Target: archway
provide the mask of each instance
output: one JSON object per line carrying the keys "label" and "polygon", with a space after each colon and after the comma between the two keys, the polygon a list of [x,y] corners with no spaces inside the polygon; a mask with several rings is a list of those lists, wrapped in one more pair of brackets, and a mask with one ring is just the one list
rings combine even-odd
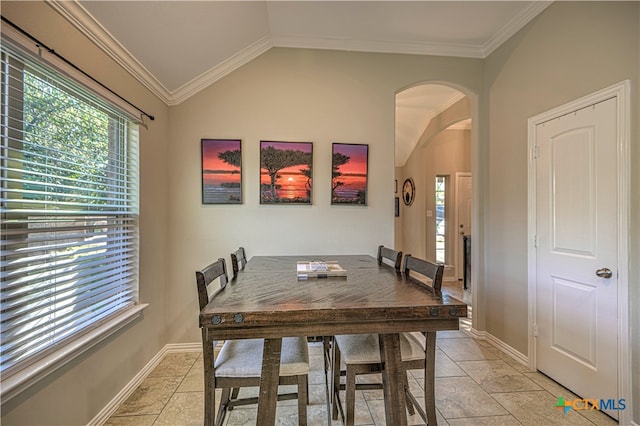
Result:
{"label": "archway", "polygon": [[[478,276],[479,253],[476,247],[481,238],[479,226],[471,226],[479,223],[479,209],[475,172],[479,170],[477,117],[478,113],[477,96],[464,88],[445,82],[422,82],[399,90],[396,94],[396,161],[395,168],[399,194],[395,194],[402,200],[401,188],[405,179],[410,178],[414,181],[416,193],[413,204],[409,206],[400,201],[400,216],[396,218],[396,246],[406,252],[432,261],[445,262],[445,285],[449,286],[470,305],[477,306],[475,282]],[[470,192],[470,209],[463,214],[459,196],[462,191],[461,180],[473,176]],[[464,257],[465,244],[470,242],[472,259]],[[441,189],[438,195],[441,202],[436,202],[436,188],[438,184]],[[473,230],[473,237],[460,235],[461,230],[468,234]],[[465,274],[465,259],[471,266]],[[469,224],[464,224],[465,217],[469,218]]]}

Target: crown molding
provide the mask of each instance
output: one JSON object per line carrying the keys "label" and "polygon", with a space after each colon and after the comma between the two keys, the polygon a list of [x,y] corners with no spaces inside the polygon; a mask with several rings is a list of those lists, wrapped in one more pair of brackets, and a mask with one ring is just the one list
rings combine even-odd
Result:
{"label": "crown molding", "polygon": [[378,53],[410,54],[425,55],[450,56],[473,58],[483,58],[483,46],[443,44],[433,43],[417,43],[386,41],[373,40],[369,41],[354,39],[341,38],[282,36],[273,36],[273,45],[277,47],[305,48]]}
{"label": "crown molding", "polygon": [[177,105],[219,80],[270,49],[273,45],[271,36],[265,36],[219,64],[191,80],[170,93],[168,105]]}
{"label": "crown molding", "polygon": [[241,51],[171,92],[121,44],[76,0],[45,0],[50,6],[144,86],[166,104],[170,106],[179,104],[230,73],[274,47],[304,48],[381,53],[450,56],[483,59],[487,56],[552,3],[552,1],[537,1],[516,17],[488,42],[482,46],[460,44],[414,43],[376,40],[372,41],[352,39],[320,37],[299,37],[270,35],[263,37]]}
{"label": "crown molding", "polygon": [[71,1],[53,0],[45,0],[49,5],[66,19],[95,44],[105,53],[115,61],[159,98],[167,104],[170,98],[170,93],[154,75],[150,72],[123,46],[76,0]]}
{"label": "crown molding", "polygon": [[150,72],[95,19],[78,1],[46,0],[48,4],[122,67],[168,106],[179,104],[205,88],[273,47],[271,36],[266,36],[209,70],[171,92]]}
{"label": "crown molding", "polygon": [[554,2],[552,1],[534,1],[530,6],[515,17],[489,40],[482,48],[482,57],[486,58],[495,50],[506,41],[515,34],[533,19]]}

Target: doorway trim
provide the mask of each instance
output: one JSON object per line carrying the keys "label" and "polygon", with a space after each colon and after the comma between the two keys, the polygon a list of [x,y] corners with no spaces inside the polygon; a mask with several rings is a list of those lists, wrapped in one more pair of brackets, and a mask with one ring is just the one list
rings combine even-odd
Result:
{"label": "doorway trim", "polygon": [[617,325],[618,341],[618,396],[629,400],[628,409],[620,412],[619,424],[628,424],[633,417],[631,400],[633,400],[630,378],[630,358],[629,297],[628,293],[629,267],[628,232],[629,228],[630,170],[630,81],[626,80],[528,119],[528,243],[528,348],[529,368],[537,370],[535,329],[536,321],[536,288],[537,284],[536,223],[536,171],[535,160],[536,126],[553,119],[590,106],[602,101],[615,98],[617,107],[617,127],[618,193],[618,285],[618,321]]}
{"label": "doorway trim", "polygon": [[[461,247],[460,236],[458,226],[460,222],[459,215],[460,217],[459,210],[460,198],[459,187],[460,177],[472,177],[472,172],[456,172],[455,175],[455,204],[456,206],[454,223],[456,227],[454,228],[456,237],[455,241],[454,248],[456,259],[456,266],[455,271],[456,279],[459,279],[460,274],[460,270],[464,268],[463,262],[460,262],[459,256]],[[473,197],[473,191],[472,194]]]}

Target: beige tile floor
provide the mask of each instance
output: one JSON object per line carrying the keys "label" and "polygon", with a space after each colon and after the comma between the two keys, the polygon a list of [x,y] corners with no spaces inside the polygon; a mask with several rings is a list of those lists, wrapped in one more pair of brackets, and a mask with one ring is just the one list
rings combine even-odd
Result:
{"label": "beige tile floor", "polygon": [[[485,341],[474,339],[468,332],[468,322],[463,322],[459,331],[438,332],[436,359],[436,402],[439,425],[451,426],[474,425],[616,425],[615,421],[602,413],[595,411],[582,412],[570,411],[566,414],[554,406],[559,396],[570,400],[578,397],[540,373],[531,371]],[[203,411],[203,369],[201,353],[197,352],[168,353],[158,366],[149,375],[127,401],[123,403],[105,424],[112,425],[158,426],[163,425],[179,426],[202,425]],[[309,425],[328,425],[328,421],[322,347],[320,343],[310,343],[310,359],[312,370],[309,379],[310,394],[307,414]],[[357,391],[356,404],[356,425],[385,425],[382,390]],[[257,406],[237,407],[227,415],[225,425],[255,425]],[[297,400],[278,402],[276,425],[297,425]],[[416,395],[421,395],[423,382],[422,371],[410,371],[410,386]],[[423,424],[419,415],[409,416],[409,425]],[[340,425],[341,421],[332,421],[330,425]],[[255,388],[241,391],[256,393]]]}

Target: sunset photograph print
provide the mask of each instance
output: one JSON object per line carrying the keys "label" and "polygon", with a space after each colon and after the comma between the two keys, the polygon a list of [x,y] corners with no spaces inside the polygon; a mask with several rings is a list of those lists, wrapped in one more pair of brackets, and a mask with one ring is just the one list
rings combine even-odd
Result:
{"label": "sunset photograph print", "polygon": [[355,144],[333,143],[332,150],[332,167],[331,204],[366,205],[367,201],[368,152],[368,145],[364,144]]}
{"label": "sunset photograph print", "polygon": [[292,142],[260,141],[260,204],[311,204],[312,184],[312,168],[313,146],[312,142]]}
{"label": "sunset photograph print", "polygon": [[241,147],[241,140],[213,139],[201,139],[202,166],[202,204],[242,204],[242,178],[241,167],[242,162]]}

